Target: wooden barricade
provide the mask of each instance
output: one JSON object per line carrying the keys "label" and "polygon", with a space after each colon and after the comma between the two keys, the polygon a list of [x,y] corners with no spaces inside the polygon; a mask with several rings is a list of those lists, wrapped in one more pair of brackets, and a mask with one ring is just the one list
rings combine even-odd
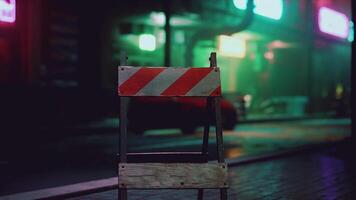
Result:
{"label": "wooden barricade", "polygon": [[[147,67],[136,67],[126,66],[127,58],[126,54],[122,52],[118,69],[118,93],[120,97],[120,121],[119,160],[118,169],[119,195],[121,200],[127,200],[127,189],[198,189],[198,199],[203,200],[203,189],[220,189],[220,200],[226,200],[228,184],[227,166],[224,160],[221,112],[220,102],[221,94],[221,89],[220,72],[216,60],[216,53],[211,53],[210,58],[210,67],[202,68]],[[131,153],[127,153],[127,115],[129,98],[138,96],[153,96],[158,97],[162,96],[171,97],[206,97],[207,101],[206,111],[214,114],[214,120],[216,128],[216,138],[218,163],[208,163],[208,147],[209,131],[210,125],[209,120],[205,121],[202,143],[202,149],[198,152],[191,152]],[[139,160],[151,160],[147,163],[143,163]],[[127,163],[135,159],[135,163]],[[178,161],[172,163],[172,159]]]}

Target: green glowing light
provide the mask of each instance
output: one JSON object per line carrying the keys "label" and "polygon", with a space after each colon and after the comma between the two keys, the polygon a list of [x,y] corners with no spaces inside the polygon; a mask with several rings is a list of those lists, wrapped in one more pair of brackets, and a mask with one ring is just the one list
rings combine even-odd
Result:
{"label": "green glowing light", "polygon": [[[255,5],[254,12],[255,13],[272,19],[277,20],[281,19],[283,12],[283,0],[254,0]],[[233,0],[233,2],[236,8],[244,10],[246,9],[247,1],[248,0]]]}
{"label": "green glowing light", "polygon": [[162,12],[153,12],[150,14],[150,18],[152,22],[156,25],[163,26],[165,24],[166,20],[165,14]]}
{"label": "green glowing light", "polygon": [[349,33],[348,38],[347,38],[349,42],[353,42],[354,40],[354,25],[352,21],[350,21]]}
{"label": "green glowing light", "polygon": [[141,34],[139,37],[139,48],[142,50],[150,51],[154,51],[156,48],[156,39],[154,35],[150,34]]}
{"label": "green glowing light", "polygon": [[[191,26],[197,23],[196,21],[198,17],[197,15],[191,14],[186,14],[182,16],[179,16],[175,15],[170,18],[170,20],[169,24],[173,26]],[[164,13],[165,12],[151,12],[149,15],[148,22],[147,20],[148,24],[149,24],[157,26],[164,26],[166,22],[166,17]]]}
{"label": "green glowing light", "polygon": [[221,56],[232,57],[240,58],[244,58],[246,54],[246,42],[244,39],[237,36],[231,37],[232,36],[220,35],[218,38],[218,50]]}

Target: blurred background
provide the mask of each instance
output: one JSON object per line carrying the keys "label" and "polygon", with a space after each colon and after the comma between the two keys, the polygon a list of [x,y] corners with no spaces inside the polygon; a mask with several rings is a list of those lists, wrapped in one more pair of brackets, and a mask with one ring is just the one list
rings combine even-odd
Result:
{"label": "blurred background", "polygon": [[255,15],[249,16],[246,10],[246,0],[225,0],[218,3],[211,1],[108,1],[98,2],[76,1],[72,2],[52,0],[48,1],[2,0],[0,5],[1,13],[0,45],[1,49],[1,85],[6,88],[15,87],[37,89],[51,88],[61,90],[81,92],[88,91],[91,95],[100,93],[115,94],[116,82],[116,67],[119,63],[119,50],[125,50],[129,56],[128,64],[150,66],[209,66],[208,55],[215,50],[218,54],[218,63],[222,71],[222,89],[225,97],[238,106],[243,99],[247,118],[258,116],[296,116],[338,114],[348,116],[350,91],[351,43],[353,39],[353,23],[350,19],[350,1],[345,0],[339,1],[326,0],[302,1],[274,0],[272,4],[256,0]]}
{"label": "blurred background", "polygon": [[[260,154],[319,143],[326,143],[342,140],[351,136],[351,45],[354,40],[354,25],[351,19],[351,0],[193,0],[129,0],[74,1],[60,0],[0,0],[0,169],[1,194],[70,182],[115,175],[116,152],[118,147],[119,101],[117,94],[117,69],[121,51],[127,52],[129,66],[208,67],[210,52],[217,52],[217,61],[221,71],[222,91],[224,100],[223,111],[226,156],[232,158]],[[165,100],[154,102],[147,98],[131,103],[129,151],[153,151],[200,148],[201,130],[201,121],[195,119],[203,118],[204,101],[189,101]],[[63,175],[58,179],[59,174],[76,174],[83,174],[74,180]],[[181,124],[183,116],[194,123],[187,127]],[[42,175],[42,180],[34,181],[35,173]],[[26,170],[21,167],[22,162],[29,163]],[[161,118],[169,120],[152,125]],[[93,171],[82,172],[92,165]],[[196,111],[194,115],[187,116],[192,110]],[[56,176],[57,183],[50,181]],[[211,159],[216,158],[212,152]]]}

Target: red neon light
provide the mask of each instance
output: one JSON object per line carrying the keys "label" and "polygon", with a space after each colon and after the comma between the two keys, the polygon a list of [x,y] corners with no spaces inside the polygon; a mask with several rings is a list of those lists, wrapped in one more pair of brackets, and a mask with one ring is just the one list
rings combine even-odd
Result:
{"label": "red neon light", "polygon": [[16,0],[0,0],[0,22],[13,23],[15,22],[16,18]]}

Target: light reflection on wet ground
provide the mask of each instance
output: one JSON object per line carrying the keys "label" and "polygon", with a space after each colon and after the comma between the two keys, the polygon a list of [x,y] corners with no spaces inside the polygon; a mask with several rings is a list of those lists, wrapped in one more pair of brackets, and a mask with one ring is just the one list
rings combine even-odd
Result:
{"label": "light reflection on wet ground", "polygon": [[[273,151],[284,150],[305,145],[327,142],[338,141],[350,136],[351,132],[351,121],[348,119],[328,119],[324,120],[308,120],[285,123],[245,124],[238,125],[234,130],[224,130],[224,135],[225,155],[229,158],[267,153]],[[202,143],[202,127],[194,135],[183,135],[179,129],[151,130],[145,132],[144,136],[129,134],[128,139],[128,147],[129,151],[133,152],[152,151],[150,152],[165,151],[199,151]],[[111,155],[116,154],[117,150],[118,137],[118,133],[106,133],[106,134],[82,136],[68,138],[62,141],[60,145],[57,145],[57,150],[62,152],[77,147],[79,143],[82,148],[91,148],[89,152],[96,151]],[[215,159],[215,143],[214,128],[211,128],[209,140],[209,149],[210,159]]]}
{"label": "light reflection on wet ground", "polygon": [[[242,156],[246,156],[266,153],[274,151],[284,150],[311,144],[315,144],[327,142],[339,141],[351,136],[351,120],[347,119],[328,119],[322,120],[309,120],[286,123],[247,124],[238,125],[235,130],[224,130],[225,157],[230,158],[234,158]],[[202,129],[200,129],[193,135],[183,136],[178,129],[171,129],[169,130],[153,130],[146,132],[143,137],[146,142],[134,142],[140,139],[134,139],[130,140],[132,144],[131,147],[133,151],[137,151],[150,149],[154,151],[161,149],[170,150],[174,149],[187,148],[194,151],[194,146],[198,147],[201,145]],[[215,143],[214,128],[211,132],[209,140],[209,146],[213,149]],[[214,153],[209,151],[212,156]],[[130,136],[134,138],[138,136]],[[215,159],[213,156],[209,158]]]}
{"label": "light reflection on wet ground", "polygon": [[[231,167],[229,167],[229,180],[228,199],[238,199],[247,200],[254,199],[273,200],[277,199],[300,200],[313,200],[317,199],[328,200],[340,199],[345,200],[353,200],[355,196],[355,163],[346,144],[340,144],[335,147],[318,151],[311,153],[303,153],[281,158]],[[189,199],[196,199],[197,190],[132,190],[128,192],[130,199],[143,199],[148,200],[167,199],[168,195],[170,200]],[[115,199],[118,191],[114,190],[71,199],[71,200],[92,199],[100,199],[104,200]],[[204,199],[211,200],[219,199],[219,194],[218,190],[204,190]]]}
{"label": "light reflection on wet ground", "polygon": [[[0,194],[5,191],[11,192],[15,185],[23,184],[25,188],[42,187],[43,185],[52,186],[93,179],[97,177],[109,177],[116,174],[116,155],[118,151],[118,132],[108,132],[99,130],[96,134],[78,135],[73,132],[73,137],[67,137],[58,142],[48,142],[42,147],[33,152],[30,156],[22,157],[19,163],[9,162],[6,166],[13,171],[17,180],[13,179],[11,173],[7,174],[7,183],[0,190]],[[294,122],[255,124],[243,124],[239,125],[232,131],[224,131],[225,156],[228,158],[234,158],[253,155],[261,155],[275,151],[285,150],[306,145],[341,140],[351,135],[351,121],[347,119],[329,119],[325,121],[321,120],[307,120]],[[128,143],[129,152],[185,151],[201,151],[202,128],[192,135],[182,135],[178,129],[170,129],[168,130],[153,130],[149,131],[142,136],[129,134]],[[209,159],[212,160],[216,159],[214,129],[212,128],[209,140]],[[21,163],[27,163],[27,171],[35,170],[35,172],[28,173],[22,168],[19,169],[12,166],[21,166]],[[33,179],[33,177],[42,177],[41,180],[37,179]],[[276,190],[280,187],[275,184]],[[327,168],[323,170],[327,174]],[[21,181],[18,177],[22,177]]]}

